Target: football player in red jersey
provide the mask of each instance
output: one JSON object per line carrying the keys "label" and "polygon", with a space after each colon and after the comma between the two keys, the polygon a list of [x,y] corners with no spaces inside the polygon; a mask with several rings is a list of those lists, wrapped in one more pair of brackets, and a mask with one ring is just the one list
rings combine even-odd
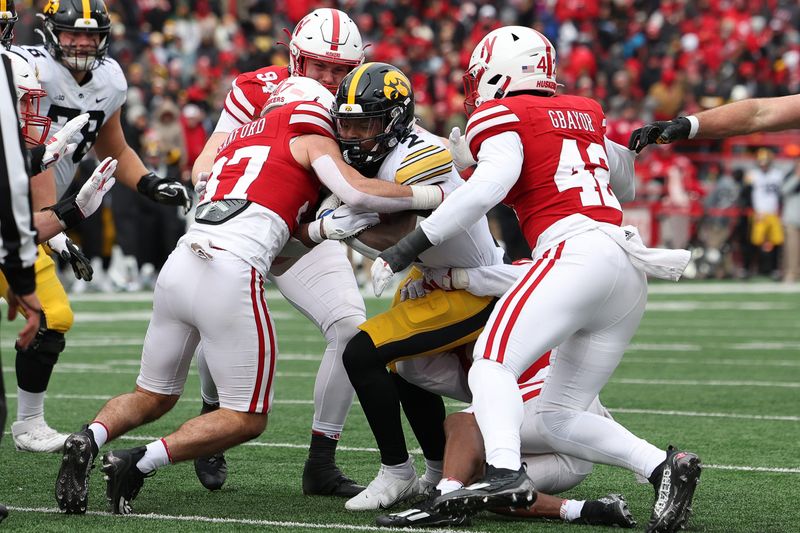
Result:
{"label": "football player in red jersey", "polygon": [[[175,432],[142,447],[104,453],[102,468],[107,480],[107,494],[113,513],[127,514],[147,475],[166,464],[208,456],[256,437],[264,431],[271,402],[276,350],[274,327],[265,302],[263,283],[271,265],[299,225],[299,217],[316,202],[322,184],[355,209],[385,212],[434,208],[443,196],[439,186],[406,186],[365,178],[344,162],[334,135],[333,122],[328,111],[334,97],[317,81],[299,77],[284,81],[265,107],[266,115],[233,131],[222,144],[192,225],[179,242],[161,272],[154,295],[153,315],[144,343],[140,373],[134,393],[121,395],[107,402],[93,422],[67,438],[55,490],[60,509],[72,514],[87,512],[88,474],[102,444],[168,412],[180,397],[196,347],[202,342],[211,379],[215,383],[221,407],[189,420]],[[329,217],[328,225],[312,224],[304,227],[305,236],[316,242],[332,235],[344,238],[378,221],[376,215],[350,210],[349,216],[362,219],[362,224],[346,222],[349,233],[337,226],[343,218]]]}
{"label": "football player in red jersey", "polygon": [[666,452],[637,437],[616,422],[585,411],[616,368],[643,315],[647,294],[646,273],[677,281],[689,259],[688,251],[647,249],[633,227],[621,228],[622,210],[608,178],[616,163],[614,152],[606,149],[604,113],[598,104],[588,98],[557,94],[555,49],[543,35],[529,28],[513,26],[491,31],[473,51],[465,80],[469,118],[465,139],[478,168],[467,183],[456,191],[416,230],[381,255],[373,267],[373,282],[378,292],[390,277],[423,251],[461,231],[501,201],[513,207],[533,253],[534,265],[501,297],[476,344],[469,379],[475,413],[484,440],[488,469],[480,483],[438,498],[435,509],[454,512],[492,507],[531,505],[535,489],[521,466],[519,430],[524,411],[516,381],[538,355],[557,346],[559,351],[537,405],[534,424],[554,450],[588,461],[624,467],[650,480],[657,492],[648,531],[674,531],[686,522],[700,471],[700,459],[694,454],[669,448]]}
{"label": "football player in red jersey", "polygon": [[[327,343],[318,372],[314,392],[315,407],[309,455],[303,471],[302,485],[304,493],[352,497],[365,488],[343,475],[335,463],[335,450],[355,393],[341,362],[342,353],[347,343],[357,332],[357,326],[366,320],[365,306],[345,251],[336,243],[325,242],[304,256],[274,264],[268,278],[289,301],[318,327]],[[310,13],[297,24],[289,41],[290,61],[288,67],[269,66],[239,75],[233,82],[217,125],[192,169],[196,180],[200,173],[209,173],[218,148],[232,130],[257,118],[277,85],[290,76],[305,76],[315,79],[333,92],[347,73],[364,61],[364,48],[360,34],[354,22],[343,11],[322,7]],[[220,488],[225,481],[227,469],[224,455],[198,459],[195,464],[195,470],[202,484],[211,490]],[[204,413],[215,408],[214,384],[208,378],[201,349],[198,359],[201,376]],[[310,214],[314,215],[315,207],[310,206]]]}

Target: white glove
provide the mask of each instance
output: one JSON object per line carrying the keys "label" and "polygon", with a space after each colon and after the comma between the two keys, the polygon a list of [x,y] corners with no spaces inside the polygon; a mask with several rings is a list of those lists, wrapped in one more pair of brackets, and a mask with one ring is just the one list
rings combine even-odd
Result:
{"label": "white glove", "polygon": [[93,275],[93,271],[90,260],[83,253],[64,233],[60,233],[47,241],[48,246],[64,260],[70,263],[76,278],[80,280],[91,281]]}
{"label": "white glove", "polygon": [[44,155],[42,161],[42,169],[48,168],[54,164],[60,159],[74,152],[77,147],[77,143],[72,143],[68,142],[89,122],[89,113],[84,113],[68,121],[59,131],[46,141]]}
{"label": "white glove", "polygon": [[477,163],[470,152],[468,144],[462,135],[459,127],[453,127],[449,136],[449,149],[453,159],[454,164],[457,170],[461,171]]}
{"label": "white glove", "polygon": [[378,214],[373,212],[356,209],[346,205],[342,205],[329,214],[316,221],[312,222],[309,226],[309,236],[313,241],[318,243],[325,239],[336,240],[342,240],[357,235],[366,229],[379,223],[380,219]]}
{"label": "white glove", "polygon": [[329,214],[335,210],[342,205],[341,200],[334,194],[330,194],[321,202],[319,207],[316,213],[316,218],[319,219]]}
{"label": "white glove", "polygon": [[201,198],[205,192],[210,175],[210,173],[206,172],[199,172],[197,175],[197,181],[194,186],[194,189],[199,198]]}
{"label": "white glove", "polygon": [[76,197],[75,203],[85,219],[96,211],[102,203],[102,199],[115,183],[115,179],[113,175],[117,167],[117,160],[107,156],[96,168],[90,177],[81,188]]}
{"label": "white glove", "polygon": [[371,270],[371,275],[374,293],[376,296],[380,296],[390,281],[394,274],[392,270],[384,259],[378,257],[373,263]]}
{"label": "white glove", "polygon": [[435,268],[423,267],[422,270],[426,284],[432,288],[436,288],[444,290],[453,290],[452,277],[450,268]]}
{"label": "white glove", "polygon": [[415,299],[424,297],[430,292],[432,292],[431,289],[424,278],[414,279],[409,278],[401,288],[400,295],[400,301],[404,301],[408,299]]}

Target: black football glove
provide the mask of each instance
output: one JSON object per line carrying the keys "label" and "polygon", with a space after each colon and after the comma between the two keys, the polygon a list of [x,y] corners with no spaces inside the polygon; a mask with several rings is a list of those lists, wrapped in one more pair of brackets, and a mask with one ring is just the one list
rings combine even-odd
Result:
{"label": "black football glove", "polygon": [[182,183],[168,178],[161,178],[152,172],[143,176],[137,184],[137,191],[154,201],[162,204],[182,206],[184,210],[184,214],[188,213],[192,205],[192,197]]}
{"label": "black football glove", "polygon": [[646,125],[637,129],[631,134],[628,145],[628,150],[635,150],[638,154],[646,146],[652,144],[669,144],[675,141],[689,138],[691,127],[690,121],[684,117],[679,117],[669,121],[657,121]]}
{"label": "black football glove", "polygon": [[75,277],[80,280],[91,281],[93,276],[93,270],[90,261],[78,247],[63,233],[59,234],[47,241],[48,246],[61,257],[64,261],[69,262],[73,270]]}

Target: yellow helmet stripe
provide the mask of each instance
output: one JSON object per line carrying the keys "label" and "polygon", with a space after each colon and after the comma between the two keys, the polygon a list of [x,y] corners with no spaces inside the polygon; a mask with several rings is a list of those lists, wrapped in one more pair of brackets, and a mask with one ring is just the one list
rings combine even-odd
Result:
{"label": "yellow helmet stripe", "polygon": [[83,15],[84,16],[82,17],[87,19],[91,18],[91,5],[90,0],[82,0]]}
{"label": "yellow helmet stripe", "polygon": [[359,82],[361,77],[367,68],[374,63],[365,63],[356,69],[354,74],[348,91],[347,102],[349,104],[356,104],[355,100],[357,88]]}
{"label": "yellow helmet stripe", "polygon": [[0,0],[0,12],[4,12],[7,11],[7,0]]}

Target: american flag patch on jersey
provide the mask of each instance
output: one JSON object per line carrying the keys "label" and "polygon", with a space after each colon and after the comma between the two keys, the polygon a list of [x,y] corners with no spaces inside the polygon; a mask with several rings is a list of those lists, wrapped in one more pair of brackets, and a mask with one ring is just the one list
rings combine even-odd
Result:
{"label": "american flag patch on jersey", "polygon": [[535,68],[533,65],[523,65],[521,68],[522,72],[524,73],[533,72]]}

